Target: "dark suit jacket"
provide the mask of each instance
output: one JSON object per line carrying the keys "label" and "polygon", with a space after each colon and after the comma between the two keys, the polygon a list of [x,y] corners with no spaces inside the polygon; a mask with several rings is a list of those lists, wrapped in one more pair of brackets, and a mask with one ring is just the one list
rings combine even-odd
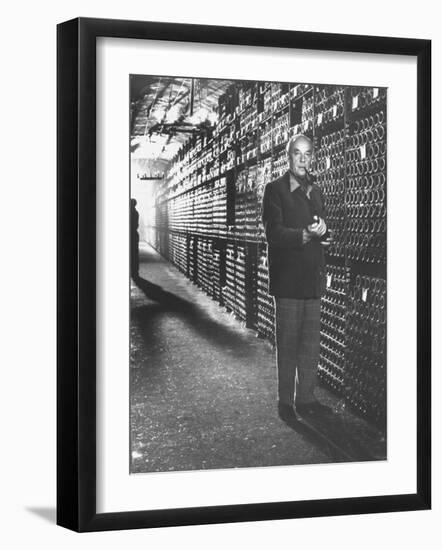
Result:
{"label": "dark suit jacket", "polygon": [[323,290],[325,265],[323,248],[318,239],[313,239],[306,244],[302,244],[302,231],[314,221],[313,216],[317,215],[324,219],[324,205],[321,191],[317,185],[313,184],[309,199],[300,186],[294,192],[290,192],[290,175],[287,171],[283,176],[267,184],[264,191],[262,215],[268,247],[269,273],[269,293],[277,297],[294,298],[319,298]]}

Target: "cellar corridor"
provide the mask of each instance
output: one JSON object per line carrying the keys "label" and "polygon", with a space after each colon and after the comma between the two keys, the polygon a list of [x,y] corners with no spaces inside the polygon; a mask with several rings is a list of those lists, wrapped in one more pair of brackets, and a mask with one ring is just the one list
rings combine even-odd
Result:
{"label": "cellar corridor", "polygon": [[344,401],[320,387],[316,389],[319,400],[330,407],[332,411],[328,418],[301,419],[289,425],[278,417],[275,394],[276,376],[274,351],[266,340],[257,338],[255,332],[245,327],[216,303],[148,245],[142,241],[140,245],[140,278],[131,282],[131,352],[130,391],[131,473],[162,471],[287,465],[386,459],[385,438],[362,419],[356,416],[344,406]]}

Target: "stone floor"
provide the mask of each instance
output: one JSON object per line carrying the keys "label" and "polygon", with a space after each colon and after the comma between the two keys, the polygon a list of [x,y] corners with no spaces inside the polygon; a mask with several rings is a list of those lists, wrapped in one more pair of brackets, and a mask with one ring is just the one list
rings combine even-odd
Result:
{"label": "stone floor", "polygon": [[308,464],[386,459],[386,440],[372,427],[346,409],[343,402],[323,388],[317,388],[317,397],[334,411],[327,418],[301,419],[296,422],[285,423],[278,417],[275,396],[276,375],[274,351],[270,345],[241,324],[147,245],[143,242],[140,248],[140,279],[131,282],[131,362],[130,373],[131,473],[161,471]]}

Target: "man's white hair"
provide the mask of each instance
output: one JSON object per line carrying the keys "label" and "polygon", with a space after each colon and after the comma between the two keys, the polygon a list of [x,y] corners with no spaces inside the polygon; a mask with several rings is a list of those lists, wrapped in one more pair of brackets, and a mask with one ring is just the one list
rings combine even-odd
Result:
{"label": "man's white hair", "polygon": [[313,148],[313,140],[305,134],[300,133],[291,137],[288,141],[286,147],[286,151],[287,155],[289,155],[293,143],[300,138],[303,138],[307,140],[311,143]]}

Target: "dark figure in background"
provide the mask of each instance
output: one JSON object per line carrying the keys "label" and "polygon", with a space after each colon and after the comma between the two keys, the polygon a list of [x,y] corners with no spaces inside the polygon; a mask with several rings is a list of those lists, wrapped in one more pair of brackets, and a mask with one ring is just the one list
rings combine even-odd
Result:
{"label": "dark figure in background", "polygon": [[309,172],[313,154],[313,143],[307,136],[300,134],[291,138],[287,145],[289,169],[283,176],[267,184],[263,199],[263,220],[268,248],[269,272],[269,293],[274,296],[278,384],[278,405],[280,417],[284,419],[296,418],[295,410],[302,416],[331,410],[315,399],[314,390],[316,386],[320,343],[320,298],[325,286],[325,266],[324,249],[332,243],[324,219],[324,204],[322,194]]}
{"label": "dark figure in background", "polygon": [[130,219],[130,270],[132,278],[137,279],[139,276],[139,235],[138,231],[139,221],[139,214],[136,208],[137,201],[131,198]]}

